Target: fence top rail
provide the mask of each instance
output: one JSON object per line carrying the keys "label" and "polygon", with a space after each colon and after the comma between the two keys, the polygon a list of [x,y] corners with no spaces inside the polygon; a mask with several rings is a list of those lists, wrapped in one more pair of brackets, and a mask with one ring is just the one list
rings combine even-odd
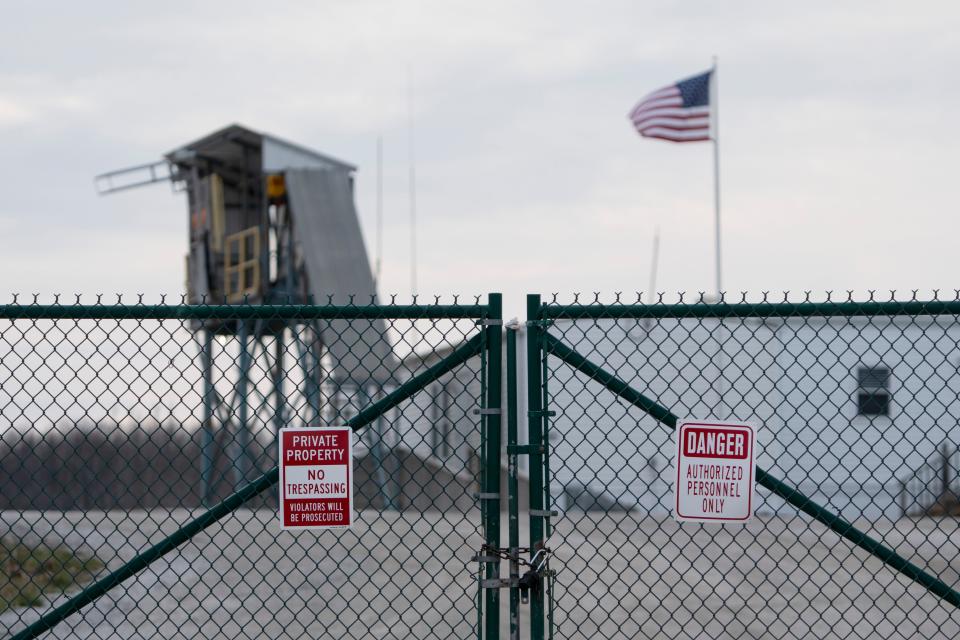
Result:
{"label": "fence top rail", "polygon": [[0,304],[0,319],[15,320],[63,319],[168,320],[220,320],[273,319],[277,320],[368,319],[479,319],[489,317],[489,305],[477,303],[473,304],[343,305],[252,305],[244,304],[200,305],[178,304],[173,305],[117,304]]}
{"label": "fence top rail", "polygon": [[751,303],[747,302],[726,303],[706,302],[667,304],[607,304],[597,301],[591,303],[561,304],[553,302],[540,305],[538,319],[566,320],[589,319],[673,319],[696,318],[777,318],[817,317],[929,316],[960,315],[960,299],[950,300],[933,300],[925,301],[916,300],[902,301],[880,301],[772,302]]}

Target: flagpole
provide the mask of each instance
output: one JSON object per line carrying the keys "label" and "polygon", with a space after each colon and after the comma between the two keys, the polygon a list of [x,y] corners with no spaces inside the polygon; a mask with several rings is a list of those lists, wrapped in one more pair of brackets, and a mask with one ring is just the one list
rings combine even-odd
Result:
{"label": "flagpole", "polygon": [[410,226],[411,296],[415,299],[418,293],[417,262],[417,213],[416,190],[414,108],[414,88],[411,68],[408,63],[407,72],[407,96],[408,118],[408,153],[409,173],[408,177]]}
{"label": "flagpole", "polygon": [[[713,117],[711,136],[713,142],[714,160],[715,235],[716,287],[717,302],[722,301],[722,263],[721,240],[720,197],[719,149],[719,109],[717,71],[717,57],[714,55],[712,71],[710,76],[711,104],[711,110]],[[718,371],[717,384],[718,404],[717,411],[720,419],[726,419],[729,415],[726,400],[725,370],[727,365],[724,349],[725,337],[723,320],[718,318],[718,330],[715,337],[717,342],[717,365]]]}
{"label": "flagpole", "polygon": [[715,258],[716,292],[719,300],[722,290],[722,266],[721,243],[720,198],[719,149],[719,111],[718,72],[717,57],[714,55],[712,71],[710,79],[711,101],[711,109],[713,116],[713,124],[711,132],[711,137],[713,142],[714,160],[714,188],[715,210]]}

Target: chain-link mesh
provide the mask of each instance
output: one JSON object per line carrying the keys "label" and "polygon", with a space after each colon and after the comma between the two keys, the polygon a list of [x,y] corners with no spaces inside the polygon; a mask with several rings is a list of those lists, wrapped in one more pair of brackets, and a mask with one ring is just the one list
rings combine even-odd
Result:
{"label": "chain-link mesh", "polygon": [[[5,306],[0,321],[0,562],[0,631],[13,635],[276,465],[276,433],[283,426],[343,425],[466,344],[478,343],[487,306],[475,304],[349,307]],[[349,531],[295,532],[279,530],[275,488],[265,491],[56,626],[44,637],[89,638],[469,637],[477,631],[478,587],[468,554],[483,544],[480,514],[473,496],[479,490],[483,385],[480,357],[473,357],[359,429],[354,443],[356,524]]]}
{"label": "chain-link mesh", "polygon": [[[757,465],[955,590],[960,589],[960,478],[956,451],[960,442],[960,306],[957,301],[809,301],[737,301],[733,304],[642,304],[593,298],[568,305],[554,299],[540,309],[547,335],[679,417],[748,420],[761,424]],[[549,348],[551,338],[545,338],[543,386],[549,418],[550,502],[562,512],[546,545],[553,549],[553,620],[556,638],[751,637],[804,638],[952,638],[960,635],[958,609],[760,485],[754,519],[746,525],[678,523],[671,517],[672,430],[589,373],[588,366]]]}
{"label": "chain-link mesh", "polygon": [[[521,455],[518,497],[497,499],[505,454],[499,442],[500,335],[498,297],[494,318],[489,305],[246,307],[8,305],[0,308],[0,629],[16,635],[182,532],[182,542],[53,627],[45,637],[111,638],[144,637],[489,637],[508,628],[496,586],[504,566],[470,556],[515,557],[499,544],[499,506],[528,511],[524,494],[530,489],[529,529],[521,531],[522,571],[546,569],[546,597],[532,584],[528,615],[535,631],[542,615],[556,637],[954,637],[960,633],[957,615],[960,409],[960,300],[706,304],[549,303],[534,309],[527,374],[536,383],[527,409],[533,425],[545,422],[548,456],[538,452],[539,436],[511,446]],[[752,420],[760,424],[760,501],[748,525],[677,524],[670,516],[671,423],[678,417]],[[356,426],[356,526],[346,532],[280,532],[271,482],[279,427],[346,423]],[[547,501],[534,500],[540,480],[547,486]]]}

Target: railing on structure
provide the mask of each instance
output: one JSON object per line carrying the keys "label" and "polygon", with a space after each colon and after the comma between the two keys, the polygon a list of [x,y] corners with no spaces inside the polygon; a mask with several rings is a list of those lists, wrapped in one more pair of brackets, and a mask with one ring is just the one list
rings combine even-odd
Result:
{"label": "railing on structure", "polygon": [[944,516],[960,516],[960,448],[944,441],[933,456],[929,457],[924,463],[910,475],[900,480],[900,506],[904,517]]}
{"label": "railing on structure", "polygon": [[[710,302],[703,298],[675,304],[575,299],[571,305],[528,297],[530,441],[550,442],[548,455],[531,456],[531,502],[564,512],[560,518],[530,519],[531,546],[551,549],[550,565],[532,598],[531,629],[535,638],[735,637],[770,634],[776,637],[955,637],[960,631],[955,612],[960,605],[960,529],[955,518],[932,527],[899,518],[897,476],[926,458],[944,438],[956,443],[960,437],[960,300],[810,300],[806,300]],[[738,419],[760,423],[757,516],[748,525],[677,524],[670,516],[672,442],[670,432],[681,418]],[[580,492],[597,483],[616,498],[616,509],[598,497],[592,506],[565,500],[572,485]],[[859,369],[888,370],[889,375],[864,375]],[[871,386],[867,402],[860,399],[865,379]],[[885,403],[869,402],[880,393],[888,395]],[[539,492],[534,486],[537,474],[544,478]]]}
{"label": "railing on structure", "polygon": [[[497,543],[497,503],[476,504],[472,495],[499,493],[500,295],[492,293],[486,303],[358,305],[65,305],[0,305],[0,390],[3,425],[0,460],[6,559],[0,578],[0,625],[18,640],[34,638],[53,628],[76,635],[139,637],[297,637],[327,633],[356,638],[393,633],[420,637],[459,638],[479,632],[481,610],[496,621],[496,593],[481,598],[477,574],[463,562],[464,550]],[[356,488],[357,524],[349,531],[299,534],[278,530],[275,501],[266,498],[278,480],[274,440],[279,427],[345,423],[357,432]],[[458,378],[447,419],[462,440],[454,453],[441,459],[430,456],[428,405],[418,392]],[[88,486],[74,496],[62,469],[91,471],[76,479]]]}

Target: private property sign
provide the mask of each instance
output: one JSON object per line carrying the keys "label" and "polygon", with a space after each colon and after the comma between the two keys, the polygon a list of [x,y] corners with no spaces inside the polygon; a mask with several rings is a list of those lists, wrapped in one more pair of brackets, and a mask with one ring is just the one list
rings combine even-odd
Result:
{"label": "private property sign", "polygon": [[679,521],[712,522],[746,522],[752,517],[755,495],[756,426],[750,423],[701,420],[687,420],[680,423],[675,431],[674,516]]}
{"label": "private property sign", "polygon": [[350,527],[353,519],[353,473],[352,430],[348,427],[317,427],[313,428],[285,428],[280,431],[279,470],[280,490],[279,512],[282,529],[325,529]]}

